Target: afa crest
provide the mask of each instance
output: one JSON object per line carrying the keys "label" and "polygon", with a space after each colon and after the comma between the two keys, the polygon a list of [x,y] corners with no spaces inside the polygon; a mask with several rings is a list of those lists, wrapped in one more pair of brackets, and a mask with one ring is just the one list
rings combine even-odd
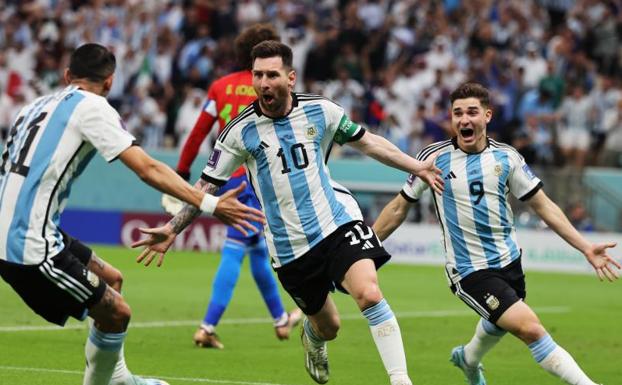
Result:
{"label": "afa crest", "polygon": [[503,172],[502,166],[500,164],[496,164],[494,168],[494,172],[497,177],[501,176]]}
{"label": "afa crest", "polygon": [[305,127],[305,134],[308,139],[314,139],[317,135],[317,130],[314,125],[310,125]]}
{"label": "afa crest", "polygon": [[493,295],[489,295],[485,300],[486,303],[489,308],[494,311],[495,310],[499,307],[500,303],[499,299]]}

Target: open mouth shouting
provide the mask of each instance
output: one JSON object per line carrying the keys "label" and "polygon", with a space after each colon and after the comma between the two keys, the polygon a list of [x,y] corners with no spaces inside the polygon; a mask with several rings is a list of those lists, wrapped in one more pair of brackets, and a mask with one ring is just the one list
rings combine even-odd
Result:
{"label": "open mouth shouting", "polygon": [[460,134],[463,139],[468,142],[469,142],[475,139],[474,130],[471,128],[467,127],[465,128],[461,128],[460,130]]}
{"label": "open mouth shouting", "polygon": [[262,101],[263,101],[265,105],[271,105],[274,101],[275,99],[273,95],[268,93],[264,93],[262,96]]}

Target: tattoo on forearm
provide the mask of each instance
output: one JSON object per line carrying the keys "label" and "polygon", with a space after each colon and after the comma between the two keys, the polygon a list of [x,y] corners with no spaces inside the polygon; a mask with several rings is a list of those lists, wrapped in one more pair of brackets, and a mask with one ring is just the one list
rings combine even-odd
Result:
{"label": "tattoo on forearm", "polygon": [[[201,211],[200,209],[192,205],[186,204],[182,210],[169,222],[172,227],[174,232],[178,234],[190,224],[194,219],[200,215]],[[200,178],[194,186],[205,192],[214,195],[218,189],[218,186],[207,182],[201,179]]]}

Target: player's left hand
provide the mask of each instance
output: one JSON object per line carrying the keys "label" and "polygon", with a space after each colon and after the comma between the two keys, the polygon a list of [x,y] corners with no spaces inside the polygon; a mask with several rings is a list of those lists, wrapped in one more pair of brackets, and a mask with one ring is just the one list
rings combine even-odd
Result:
{"label": "player's left hand", "polygon": [[419,167],[412,172],[423,180],[438,194],[442,194],[444,187],[444,182],[441,175],[442,174],[442,170],[435,166],[435,161],[438,155],[438,151],[429,157],[425,161],[419,162]]}
{"label": "player's left hand", "polygon": [[595,270],[600,280],[603,281],[605,278],[611,282],[619,278],[619,273],[615,268],[619,270],[622,269],[621,264],[607,254],[607,249],[615,247],[617,243],[607,243],[603,244],[592,244],[589,250],[585,254],[586,258]]}
{"label": "player's left hand", "polygon": [[144,266],[149,266],[157,255],[158,259],[157,266],[160,267],[163,262],[164,256],[173,242],[177,235],[172,229],[170,225],[166,224],[165,226],[154,228],[139,228],[139,231],[144,234],[148,234],[150,237],[132,243],[131,247],[133,248],[143,246],[147,246],[136,259],[137,264],[144,261]]}

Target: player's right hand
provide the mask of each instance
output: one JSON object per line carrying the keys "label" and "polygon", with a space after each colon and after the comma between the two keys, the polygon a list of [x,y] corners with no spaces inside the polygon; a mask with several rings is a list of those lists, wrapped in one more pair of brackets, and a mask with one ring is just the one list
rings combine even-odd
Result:
{"label": "player's right hand", "polygon": [[172,196],[167,194],[163,194],[161,200],[162,206],[167,213],[171,215],[176,215],[184,206],[184,202]]}
{"label": "player's right hand", "polygon": [[235,228],[246,236],[248,236],[248,230],[255,233],[259,233],[259,229],[250,223],[252,221],[264,224],[265,220],[264,214],[259,210],[245,205],[238,201],[237,197],[246,187],[246,182],[242,182],[237,188],[228,191],[221,196],[214,211],[214,215],[224,223]]}

